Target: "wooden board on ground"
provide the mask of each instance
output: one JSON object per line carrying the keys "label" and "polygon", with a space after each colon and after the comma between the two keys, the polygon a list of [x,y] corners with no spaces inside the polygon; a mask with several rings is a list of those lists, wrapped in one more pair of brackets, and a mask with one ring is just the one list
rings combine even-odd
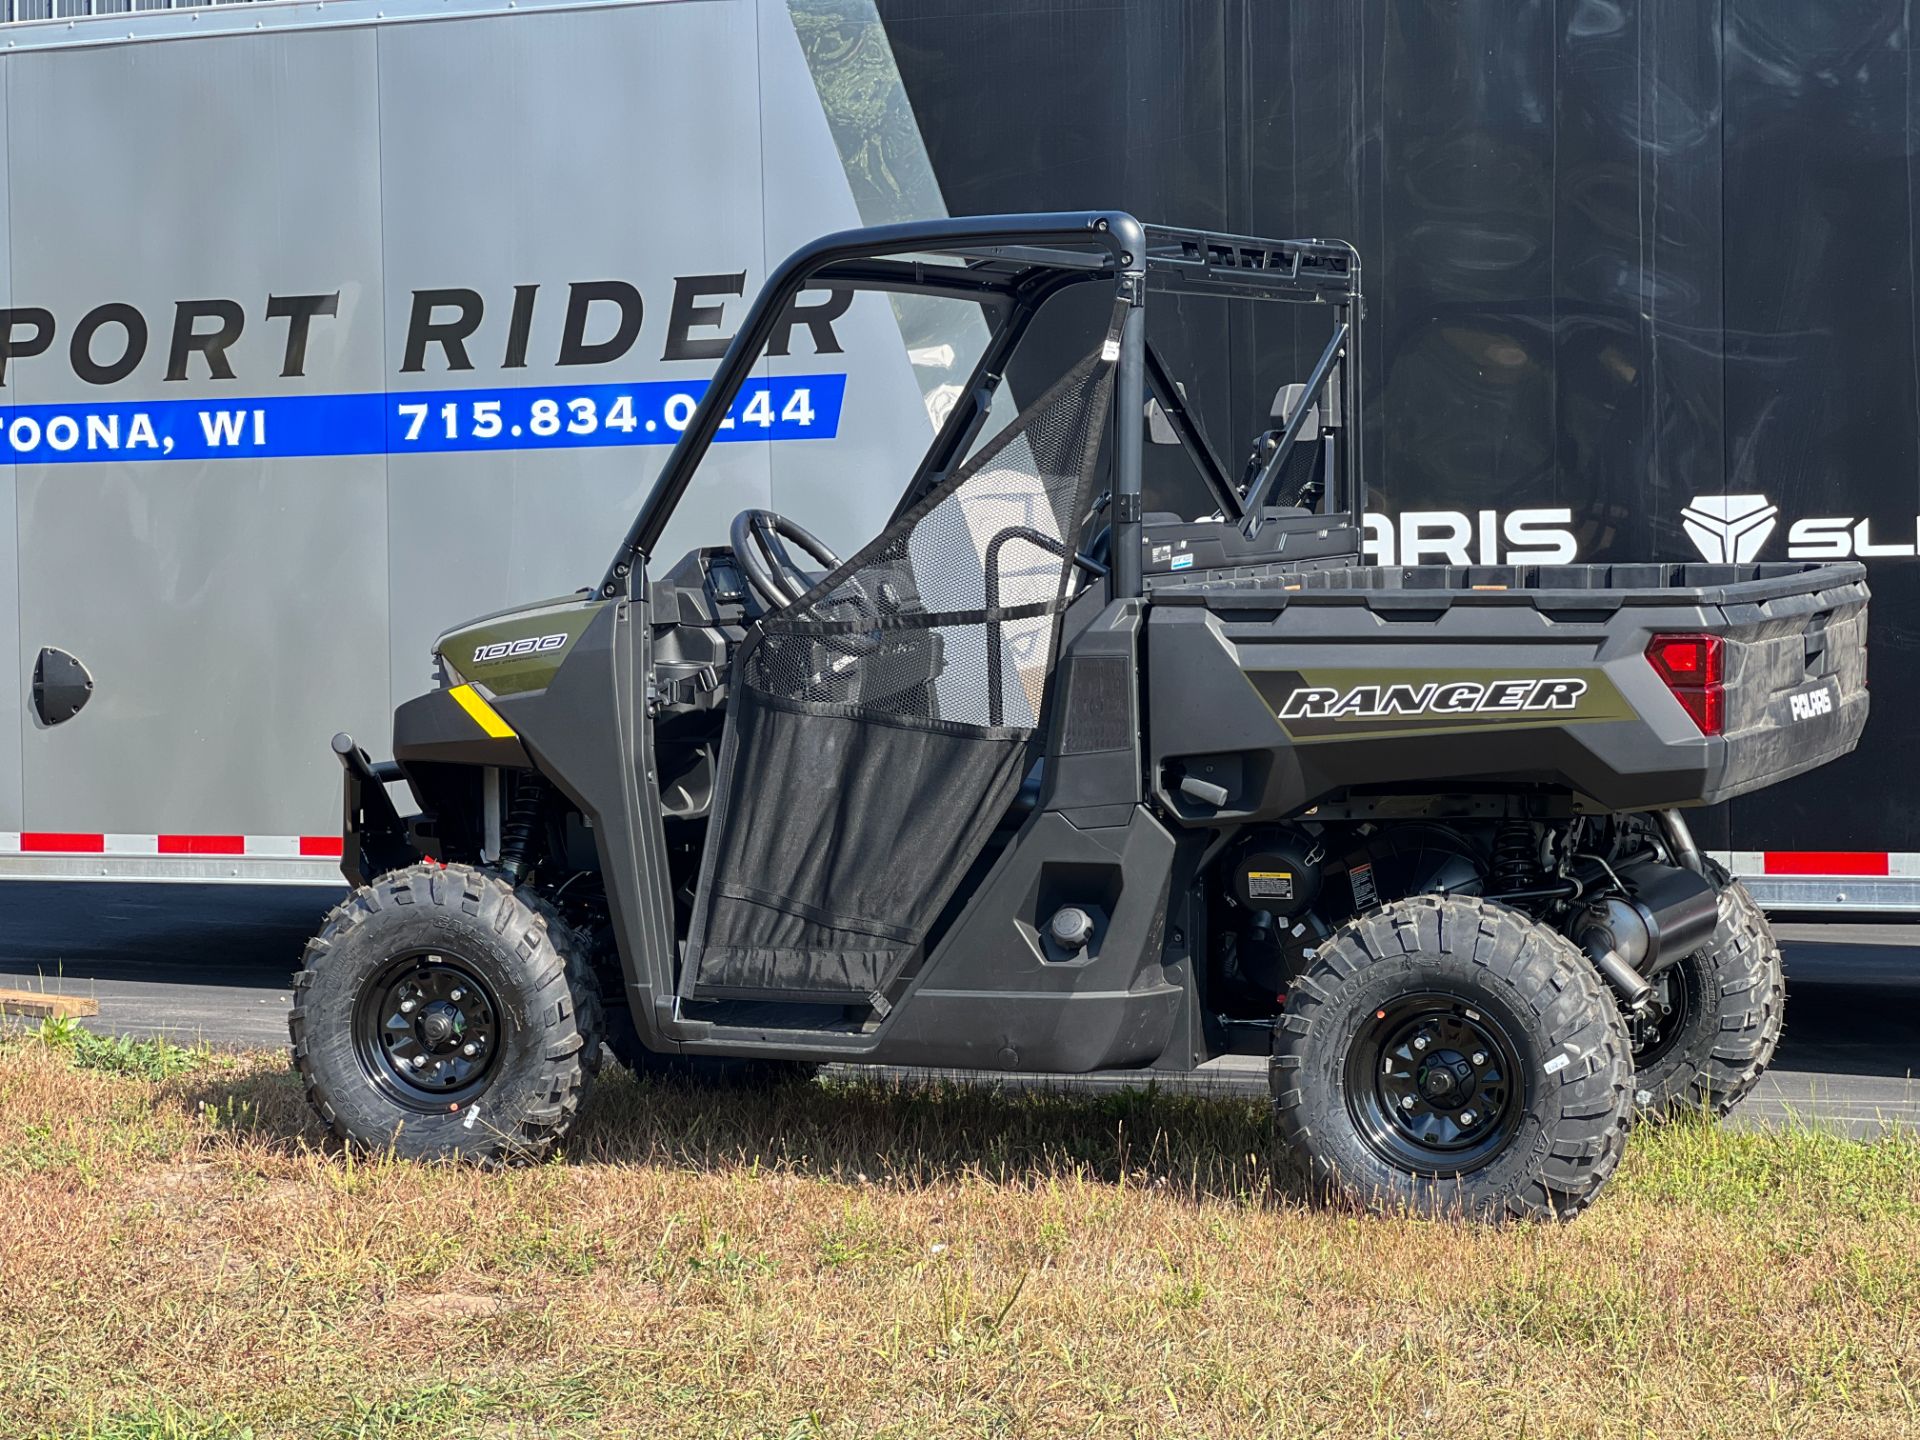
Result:
{"label": "wooden board on ground", "polygon": [[59,1018],[96,1016],[99,1012],[98,1000],[86,997],[0,988],[0,1014],[24,1016],[32,1018]]}

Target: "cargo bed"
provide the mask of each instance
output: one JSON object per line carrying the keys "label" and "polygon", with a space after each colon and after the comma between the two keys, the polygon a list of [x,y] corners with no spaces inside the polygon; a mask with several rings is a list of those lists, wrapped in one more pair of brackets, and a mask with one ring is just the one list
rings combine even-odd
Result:
{"label": "cargo bed", "polygon": [[[1163,799],[1185,819],[1205,822],[1285,815],[1339,797],[1371,793],[1534,789],[1569,794],[1578,807],[1623,810],[1716,803],[1804,772],[1854,748],[1868,713],[1864,643],[1868,596],[1863,565],[1831,563],[1336,567],[1267,574],[1204,573],[1183,584],[1154,586],[1147,629],[1154,745]],[[1222,785],[1229,798],[1217,808],[1180,789],[1190,774]],[[1250,682],[1241,693],[1220,686],[1218,667],[1236,665]],[[1712,668],[1663,674],[1663,662]]]}

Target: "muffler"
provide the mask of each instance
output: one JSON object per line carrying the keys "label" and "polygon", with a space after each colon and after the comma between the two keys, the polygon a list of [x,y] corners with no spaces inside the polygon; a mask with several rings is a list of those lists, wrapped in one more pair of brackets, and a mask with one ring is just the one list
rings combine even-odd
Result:
{"label": "muffler", "polygon": [[1718,892],[1708,878],[1697,871],[1648,861],[1619,868],[1617,876],[1626,895],[1604,898],[1583,912],[1571,926],[1571,937],[1584,949],[1630,1010],[1640,1008],[1652,994],[1652,979],[1711,940],[1719,921]]}

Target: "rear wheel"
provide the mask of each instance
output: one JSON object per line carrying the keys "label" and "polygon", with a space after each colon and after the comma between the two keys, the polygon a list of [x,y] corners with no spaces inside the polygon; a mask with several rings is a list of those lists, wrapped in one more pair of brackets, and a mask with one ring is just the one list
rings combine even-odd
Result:
{"label": "rear wheel", "polygon": [[1711,876],[1720,887],[1720,923],[1708,944],[1656,976],[1653,1001],[1629,1022],[1636,1071],[1636,1100],[1643,1117],[1657,1119],[1691,1113],[1724,1116],[1753,1089],[1773,1058],[1783,1026],[1785,987],[1781,950],[1765,915],[1744,886],[1709,861]]}
{"label": "rear wheel", "polygon": [[1376,1208],[1462,1214],[1474,1218],[1569,1218],[1590,1203],[1620,1160],[1631,1110],[1627,1033],[1617,1009],[1587,959],[1565,938],[1505,907],[1473,899],[1421,895],[1370,912],[1338,930],[1295,983],[1275,1038],[1272,1077],[1279,1130],[1305,1156],[1318,1183],[1337,1195]]}
{"label": "rear wheel", "polygon": [[420,866],[392,873],[358,890],[330,914],[296,976],[290,1025],[294,1062],[313,1108],[336,1136],[357,1146],[388,1147],[409,1158],[455,1158],[487,1162],[536,1161],[568,1132],[590,1078],[601,1039],[599,1002],[584,957],[567,929],[496,876],[464,866]]}

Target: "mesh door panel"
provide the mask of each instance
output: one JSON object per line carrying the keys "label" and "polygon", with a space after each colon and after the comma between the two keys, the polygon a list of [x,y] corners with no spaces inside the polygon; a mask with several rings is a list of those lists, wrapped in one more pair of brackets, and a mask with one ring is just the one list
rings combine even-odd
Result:
{"label": "mesh door panel", "polygon": [[764,619],[738,662],[713,822],[689,947],[688,992],[705,995],[785,993],[795,998],[863,1000],[882,989],[912,954],[1018,788],[1025,749],[1045,710],[1062,612],[1071,593],[1073,557],[1110,401],[1114,345],[1111,336],[956,472],[793,605]]}

